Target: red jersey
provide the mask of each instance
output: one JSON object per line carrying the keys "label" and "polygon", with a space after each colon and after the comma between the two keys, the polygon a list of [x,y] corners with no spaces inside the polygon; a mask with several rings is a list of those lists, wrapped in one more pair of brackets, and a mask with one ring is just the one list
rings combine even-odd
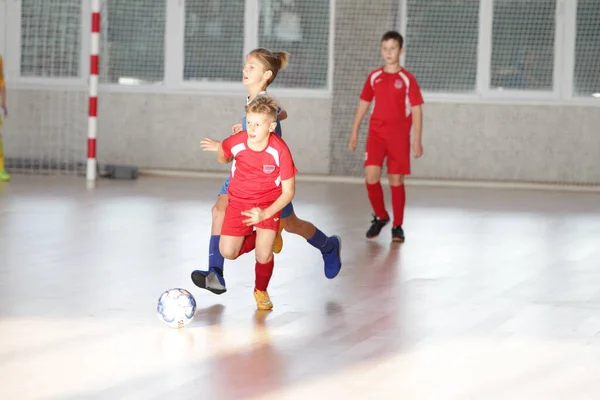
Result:
{"label": "red jersey", "polygon": [[297,172],[290,150],[282,138],[274,134],[270,134],[267,146],[261,151],[255,151],[250,149],[247,144],[247,131],[242,131],[230,137],[221,142],[225,157],[234,157],[231,168],[230,176],[231,176],[228,193],[232,200],[254,204],[274,202],[282,193],[281,182],[292,178]]}
{"label": "red jersey", "polygon": [[398,73],[385,73],[382,66],[370,73],[361,92],[360,99],[369,102],[375,100],[372,111],[371,120],[381,122],[386,125],[390,124],[394,125],[398,124],[403,125],[412,123],[412,116],[411,107],[420,105],[424,103],[420,89],[416,79],[413,75],[402,67]]}

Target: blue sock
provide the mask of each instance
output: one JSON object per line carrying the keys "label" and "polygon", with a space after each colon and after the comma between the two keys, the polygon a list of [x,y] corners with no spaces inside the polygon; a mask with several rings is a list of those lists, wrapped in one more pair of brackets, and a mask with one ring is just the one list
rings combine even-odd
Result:
{"label": "blue sock", "polygon": [[334,249],[334,245],[324,233],[317,228],[316,232],[311,238],[307,240],[309,244],[318,249],[324,254],[329,253]]}
{"label": "blue sock", "polygon": [[213,267],[220,268],[222,272],[224,265],[224,258],[221,254],[219,250],[219,245],[220,235],[212,235],[210,239],[209,250],[209,267]]}

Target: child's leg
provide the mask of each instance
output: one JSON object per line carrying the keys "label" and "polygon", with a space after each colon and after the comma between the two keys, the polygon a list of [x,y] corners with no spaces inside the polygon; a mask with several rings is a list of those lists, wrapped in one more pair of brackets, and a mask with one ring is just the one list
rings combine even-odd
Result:
{"label": "child's leg", "polygon": [[366,151],[366,155],[364,164],[365,168],[365,176],[367,193],[371,204],[374,216],[369,229],[366,234],[367,238],[373,238],[379,235],[380,231],[389,221],[389,216],[386,210],[385,205],[382,185],[380,181],[383,163],[387,153],[386,146],[386,142],[373,132],[369,132],[367,139]]}
{"label": "child's leg", "polygon": [[[226,210],[221,229],[221,234],[217,243],[217,252],[227,259],[235,259],[242,254],[252,251],[255,247],[256,235],[251,226],[249,227],[242,223],[243,217],[239,208],[233,207],[229,204]],[[224,280],[218,269],[214,267],[210,267],[209,271],[194,271],[192,274],[192,281],[199,287],[204,288],[216,294],[223,294],[226,290]]]}
{"label": "child's leg", "polygon": [[228,193],[220,193],[217,198],[215,205],[211,209],[212,216],[211,231],[211,235],[221,235],[222,226],[228,202]]}
{"label": "child's leg", "polygon": [[4,163],[3,146],[2,136],[0,133],[0,171],[3,170],[4,170]]}
{"label": "child's leg", "polygon": [[285,221],[290,215],[294,213],[293,205],[291,202],[282,209],[280,223],[278,229],[277,235],[275,239],[273,251],[275,254],[279,254],[281,252],[283,245],[283,239],[282,232],[285,227]]}
{"label": "child's leg", "polygon": [[224,259],[219,250],[219,240],[226,209],[228,202],[228,195],[220,193],[215,204],[212,208],[212,213],[211,236],[209,246],[209,262],[208,267],[219,268],[221,275],[223,275]]}
{"label": "child's leg", "polygon": [[293,212],[284,219],[284,226],[286,231],[292,233],[299,235],[306,239],[311,245],[321,251],[323,255],[325,267],[325,274],[327,278],[331,279],[338,275],[341,268],[341,258],[340,254],[341,248],[341,238],[337,236],[328,237],[312,223],[299,219],[296,214]]}
{"label": "child's leg", "polygon": [[404,183],[406,175],[410,174],[411,170],[410,165],[410,130],[400,135],[397,135],[394,140],[388,143],[389,153],[387,162],[388,166],[388,175],[392,197],[393,213],[392,241],[396,242],[402,242],[405,240],[404,233],[402,226],[403,225],[406,197],[405,187]]}
{"label": "child's leg", "polygon": [[380,181],[382,173],[382,168],[377,166],[370,165],[365,167],[366,188],[367,190],[369,200],[372,206],[372,209],[376,217],[382,220],[388,220],[389,216],[385,207],[383,189]]}
{"label": "child's leg", "polygon": [[255,251],[256,259],[256,274],[255,289],[257,290],[266,291],[273,271],[274,260],[272,248],[277,232],[272,230],[257,228],[256,235],[256,247]]}
{"label": "child's leg", "polygon": [[257,228],[255,255],[256,253],[255,276],[255,284],[254,295],[258,309],[268,310],[272,309],[273,305],[267,291],[268,286],[273,273],[274,266],[273,247],[277,231],[268,229]]}
{"label": "child's leg", "polygon": [[406,198],[404,182],[404,175],[396,174],[388,174],[388,175],[392,197],[393,215],[393,227],[402,226],[403,222]]}
{"label": "child's leg", "polygon": [[224,258],[230,260],[236,260],[238,257],[255,249],[257,234],[255,230],[246,236],[236,236],[222,235],[220,236],[219,249]]}
{"label": "child's leg", "polygon": [[[294,212],[284,218],[284,227],[287,232],[301,236],[307,240],[312,245],[322,251],[322,247],[318,247],[314,244],[309,241],[316,235],[318,230],[315,225],[307,221],[301,220],[297,216]],[[330,251],[332,247],[328,244],[325,249],[325,253],[326,252]]]}
{"label": "child's leg", "polygon": [[279,225],[277,233],[274,244],[273,251],[275,254],[279,254],[283,247],[283,239],[282,232],[284,228],[285,224],[285,220],[290,214],[294,212],[293,206],[291,202],[283,208],[281,212],[281,218],[279,222]]}
{"label": "child's leg", "polygon": [[243,222],[247,218],[241,213],[252,207],[230,201],[226,209],[220,236],[219,249],[224,258],[231,260],[237,259],[240,255],[250,252],[255,248],[256,238],[256,233],[253,226],[248,226]]}
{"label": "child's leg", "polygon": [[[0,133],[0,182],[3,181],[9,181],[10,179],[10,175],[5,171],[4,166],[3,144],[2,140],[2,136]],[[1,119],[0,121],[0,126],[1,124]]]}
{"label": "child's leg", "polygon": [[212,208],[212,218],[211,235],[209,243],[209,257],[207,270],[194,270],[191,275],[192,280],[196,286],[206,289],[216,294],[222,294],[226,292],[226,285],[224,277],[224,258],[221,254],[219,248],[219,243],[221,231],[228,202],[228,194],[229,177],[224,183],[219,192],[216,203]]}

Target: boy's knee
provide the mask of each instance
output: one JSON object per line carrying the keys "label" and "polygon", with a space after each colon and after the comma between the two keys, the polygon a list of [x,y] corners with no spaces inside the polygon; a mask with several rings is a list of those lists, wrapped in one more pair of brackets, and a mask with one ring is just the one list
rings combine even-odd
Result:
{"label": "boy's knee", "polygon": [[221,204],[221,202],[217,202],[212,208],[211,210],[213,219],[217,219],[218,218],[223,219],[225,214],[226,204]]}
{"label": "boy's knee", "polygon": [[379,182],[381,178],[381,169],[377,167],[371,166],[369,166],[365,168],[365,179],[367,184],[374,184]]}
{"label": "boy's knee", "polygon": [[267,263],[272,259],[273,255],[273,253],[271,252],[266,252],[256,251],[255,253],[255,257],[256,261],[262,264],[266,264]]}
{"label": "boy's knee", "polygon": [[388,175],[389,184],[392,186],[399,186],[404,184],[405,179],[405,175],[395,174],[391,175]]}
{"label": "boy's knee", "polygon": [[219,250],[221,254],[224,258],[229,260],[233,260],[237,258],[237,252],[232,249],[220,248]]}

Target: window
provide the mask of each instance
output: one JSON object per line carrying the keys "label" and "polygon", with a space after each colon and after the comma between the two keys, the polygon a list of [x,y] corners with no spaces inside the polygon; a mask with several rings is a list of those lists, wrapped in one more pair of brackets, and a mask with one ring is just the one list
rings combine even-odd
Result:
{"label": "window", "polygon": [[102,12],[100,72],[102,82],[125,84],[137,84],[162,82],[164,77],[164,48],[166,9],[166,2],[162,0],[108,0],[104,5]]}
{"label": "window", "polygon": [[330,8],[329,1],[321,0],[260,0],[259,33],[258,46],[267,48],[272,51],[287,51],[290,55],[290,63],[286,69],[279,73],[273,85],[274,87],[303,88],[326,88],[327,84],[329,61],[329,28]]}
{"label": "window", "polygon": [[33,77],[79,77],[81,28],[81,0],[22,0],[21,7],[21,57],[20,70],[22,76]]}
{"label": "window", "polygon": [[577,24],[575,50],[575,65],[573,94],[577,96],[589,96],[600,97],[600,9],[598,0],[579,0],[577,12]]}
{"label": "window", "polygon": [[241,83],[242,68],[244,60],[244,0],[186,0],[185,5],[184,72],[184,80],[232,81]]}
{"label": "window", "polygon": [[406,68],[415,75],[423,91],[436,92],[472,92],[476,89],[479,13],[479,0],[460,0],[456,1],[440,0],[407,0],[407,13],[405,45],[406,51],[405,61]]}
{"label": "window", "polygon": [[490,88],[504,89],[548,91],[553,90],[553,78],[556,0],[539,0],[533,1],[511,0],[495,0],[493,11],[491,74]]}

